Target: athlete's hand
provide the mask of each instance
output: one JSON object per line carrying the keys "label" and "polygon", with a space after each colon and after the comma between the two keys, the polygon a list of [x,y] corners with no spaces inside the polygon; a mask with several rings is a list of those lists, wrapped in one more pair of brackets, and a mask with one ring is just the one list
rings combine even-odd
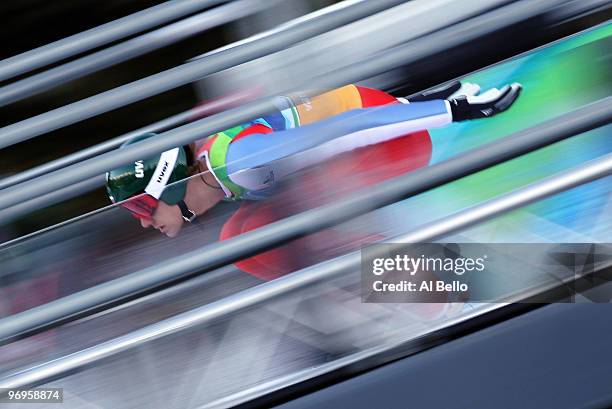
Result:
{"label": "athlete's hand", "polygon": [[475,119],[490,117],[507,110],[514,102],[518,97],[522,88],[520,84],[516,83],[504,86],[502,89],[493,88],[488,90],[482,94],[478,94],[480,90],[479,85],[466,83],[459,91],[450,96],[448,100],[450,104],[454,122]]}

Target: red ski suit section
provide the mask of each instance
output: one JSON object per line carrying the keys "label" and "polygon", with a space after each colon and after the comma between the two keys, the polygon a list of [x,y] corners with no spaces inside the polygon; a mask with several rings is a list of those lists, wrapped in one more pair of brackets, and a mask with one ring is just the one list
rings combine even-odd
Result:
{"label": "red ski suit section", "polygon": [[[243,202],[240,208],[225,224],[221,232],[220,240],[224,240],[311,208],[317,207],[338,199],[352,192],[427,165],[431,157],[432,145],[427,131],[413,133],[376,145],[372,145],[339,155],[335,160],[309,169],[292,178],[282,191],[271,199],[259,202]],[[235,263],[239,269],[263,280],[270,280],[317,262],[357,249],[366,244],[384,238],[377,234],[361,234],[331,229],[326,229],[282,246]],[[384,92],[357,86],[364,108],[398,102],[396,98]]]}

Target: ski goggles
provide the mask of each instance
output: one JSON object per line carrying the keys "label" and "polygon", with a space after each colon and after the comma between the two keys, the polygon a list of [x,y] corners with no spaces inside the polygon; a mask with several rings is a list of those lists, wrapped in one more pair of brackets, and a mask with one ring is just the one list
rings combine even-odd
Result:
{"label": "ski goggles", "polygon": [[156,209],[158,208],[159,200],[148,194],[141,194],[124,202],[120,204],[120,206],[129,210],[133,217],[138,219],[151,220]]}

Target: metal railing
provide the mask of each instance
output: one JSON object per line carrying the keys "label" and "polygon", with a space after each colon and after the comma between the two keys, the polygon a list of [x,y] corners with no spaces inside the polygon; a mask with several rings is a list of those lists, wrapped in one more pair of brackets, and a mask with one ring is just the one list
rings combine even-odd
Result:
{"label": "metal railing", "polygon": [[126,300],[139,294],[197,273],[202,273],[245,258],[286,242],[337,224],[373,210],[442,185],[572,136],[609,123],[612,118],[612,96],[543,123],[492,142],[431,166],[414,171],[359,191],[344,199],[281,220],[221,242],[214,243],[203,248],[159,264],[0,320],[0,344],[74,318],[109,304]]}
{"label": "metal railing", "polygon": [[[80,351],[16,373],[0,380],[0,388],[22,388],[40,385],[58,378],[66,374],[146,343],[183,330],[208,323],[214,320],[300,289],[315,283],[359,270],[361,263],[361,253],[357,251],[301,270],[275,280],[237,293],[223,299],[158,322],[127,334]],[[421,243],[437,240],[445,236],[486,221],[505,213],[538,201],[555,194],[597,179],[612,175],[612,153],[603,157],[479,204],[420,227],[413,232],[384,241],[391,243]]]}
{"label": "metal railing", "polygon": [[166,2],[74,35],[0,61],[0,81],[8,79],[54,63],[70,57],[110,43],[165,23],[185,16],[211,6],[228,1],[229,0],[180,0]]}
{"label": "metal railing", "polygon": [[[271,98],[249,103],[237,108],[199,120],[132,145],[118,151],[109,152],[31,180],[26,183],[5,188],[0,196],[0,210],[95,176],[138,159],[156,154],[164,150],[189,143],[196,139],[248,121],[276,108]],[[310,84],[296,83],[296,88],[309,85],[316,88],[329,89],[372,76],[389,69],[407,63],[421,60],[429,56],[473,40],[481,36],[494,31],[500,27],[513,24],[537,13],[547,11],[555,1],[538,0],[531,2],[520,2],[495,10],[393,48],[359,64],[355,64],[318,78]],[[240,51],[241,47],[228,50]],[[225,54],[222,52],[209,57]]]}
{"label": "metal railing", "polygon": [[[223,111],[237,104],[247,97],[252,99],[255,95],[239,95],[235,94],[225,96],[190,109],[108,140],[104,142],[16,174],[0,179],[0,190],[34,178],[90,158],[117,148],[126,141],[144,133],[165,131],[199,118]],[[285,30],[298,24],[310,21],[315,18],[349,7],[364,0],[346,0],[324,8],[295,19],[272,30],[269,30],[239,42],[212,51],[207,54],[213,54],[246,42],[251,42],[258,38],[266,37]]]}
{"label": "metal railing", "polygon": [[210,29],[258,12],[273,6],[282,0],[268,0],[264,2],[257,0],[236,0],[226,4],[203,12],[149,32],[115,45],[1,87],[0,88],[0,107],[46,91],[83,76],[106,68],[185,39]]}
{"label": "metal railing", "polygon": [[110,139],[98,144],[24,171],[23,172],[0,179],[0,190],[35,178],[99,155],[118,148],[122,144],[135,137],[148,133],[152,133],[163,132],[194,120],[220,112],[238,104],[249,96],[236,94],[209,101],[182,112],[145,126]]}
{"label": "metal railing", "polygon": [[41,114],[4,127],[0,129],[0,149],[30,139],[40,135],[147,98],[195,81],[205,76],[234,66],[284,48],[295,43],[401,3],[406,0],[378,0],[376,1],[365,1],[292,27],[287,30],[265,38],[211,55],[206,58],[195,60],[173,68]]}
{"label": "metal railing", "polygon": [[[260,252],[287,241],[342,222],[356,216],[420,193],[586,131],[609,123],[612,116],[612,98],[608,97],[562,116],[488,144],[438,164],[390,180],[356,193],[341,201],[305,212],[166,262],[15,315],[0,320],[0,344],[58,323],[67,321],[107,304],[132,298],[143,292],[197,273],[202,273]],[[13,388],[39,385],[67,373],[155,339],[204,323],[309,285],[359,268],[360,253],[353,253],[301,270],[293,274],[168,319],[115,339],[1,379],[0,388]],[[274,108],[269,100],[256,102],[163,134],[165,141],[158,137],[113,154],[119,157],[113,161],[108,153],[85,163],[74,163],[69,167],[29,182],[26,186],[16,185],[4,190],[0,198],[0,209],[10,210],[10,206],[35,198],[37,192],[50,193],[132,160],[149,152],[153,153],[195,139],[195,135],[208,134],[242,120],[257,116],[263,111]],[[434,240],[490,219],[504,213],[587,182],[612,174],[612,154],[480,204],[423,226],[412,233],[388,240],[392,242],[422,242]],[[416,40],[380,55],[380,60],[366,66],[351,66],[337,75],[327,76],[315,84],[321,87],[333,87],[436,52],[474,38],[499,26],[499,13],[494,11],[428,36],[426,40]],[[514,4],[505,9],[503,24],[510,24],[539,9],[548,7],[552,1],[533,1]],[[51,124],[42,123],[36,132],[42,133],[63,126],[50,117]],[[90,176],[76,175],[76,168]],[[68,180],[58,181],[64,174]]]}

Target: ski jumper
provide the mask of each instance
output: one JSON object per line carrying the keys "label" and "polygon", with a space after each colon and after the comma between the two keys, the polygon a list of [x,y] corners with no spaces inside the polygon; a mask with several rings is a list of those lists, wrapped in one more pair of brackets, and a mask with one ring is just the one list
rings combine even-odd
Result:
{"label": "ski jumper", "polygon": [[[197,158],[204,161],[222,188],[228,199],[258,199],[267,197],[277,182],[294,173],[314,165],[327,162],[343,153],[388,141],[409,133],[446,125],[453,121],[447,101],[439,100],[400,105],[395,98],[383,92],[353,85],[349,85],[312,98],[301,98],[298,105],[289,98],[281,97],[278,101],[279,111],[272,114],[218,133],[209,139],[197,152]],[[384,107],[372,108],[384,104],[388,104]]]}
{"label": "ski jumper", "polygon": [[[431,156],[431,141],[425,129],[449,124],[452,120],[448,103],[442,100],[402,104],[394,97],[381,91],[353,85],[349,85],[312,98],[301,98],[297,101],[284,97],[278,101],[279,111],[214,135],[199,149],[196,156],[205,163],[223,189],[228,200],[247,199],[223,227],[220,239],[224,240],[307,209],[327,203],[355,190],[427,165]],[[238,268],[264,280],[272,279],[300,268],[318,257],[328,258],[334,256],[318,250],[312,252],[312,242],[339,242],[332,228],[235,263]],[[382,239],[380,235],[356,235],[343,232],[341,246],[346,252],[370,242]],[[269,201],[252,201],[268,197],[280,181],[300,172],[296,182],[286,186]]]}

